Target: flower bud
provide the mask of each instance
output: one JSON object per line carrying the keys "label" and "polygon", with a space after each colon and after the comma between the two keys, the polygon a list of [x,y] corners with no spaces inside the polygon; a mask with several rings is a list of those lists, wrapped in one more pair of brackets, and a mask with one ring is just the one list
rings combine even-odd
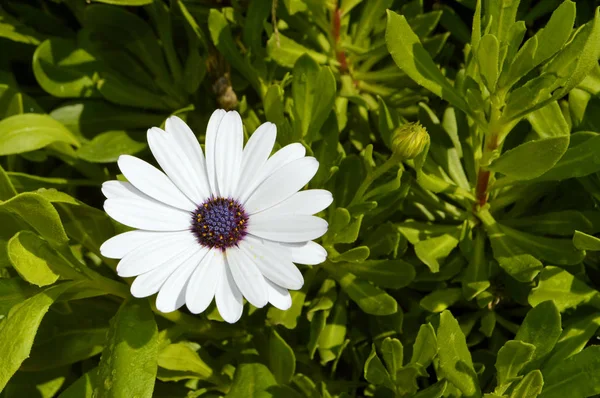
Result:
{"label": "flower bud", "polygon": [[419,155],[422,152],[429,141],[429,136],[426,129],[418,122],[413,123],[407,123],[397,128],[394,132],[392,138],[392,149],[395,154],[404,160],[413,159]]}

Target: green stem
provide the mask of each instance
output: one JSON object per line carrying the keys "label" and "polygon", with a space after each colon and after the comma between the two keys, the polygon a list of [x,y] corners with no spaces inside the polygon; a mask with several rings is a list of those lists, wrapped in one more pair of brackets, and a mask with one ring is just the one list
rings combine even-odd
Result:
{"label": "green stem", "polygon": [[367,175],[357,190],[352,200],[348,206],[349,207],[358,203],[362,201],[366,192],[372,183],[393,167],[399,163],[400,159],[396,155],[392,154],[388,160],[378,167],[373,171],[367,171]]}
{"label": "green stem", "polygon": [[475,214],[480,221],[481,221],[489,235],[491,233],[495,233],[500,232],[497,222],[491,214],[488,208],[483,208],[478,210]]}

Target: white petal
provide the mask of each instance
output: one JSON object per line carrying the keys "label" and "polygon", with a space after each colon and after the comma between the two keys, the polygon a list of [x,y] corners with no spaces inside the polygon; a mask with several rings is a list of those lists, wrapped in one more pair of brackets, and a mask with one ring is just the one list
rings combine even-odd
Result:
{"label": "white petal", "polygon": [[121,171],[131,184],[132,184],[139,190],[150,197],[154,199],[174,207],[189,211],[194,211],[196,207],[173,183],[164,173],[148,163],[138,158],[128,155],[121,155],[118,160],[118,165]]}
{"label": "white petal", "polygon": [[109,239],[102,244],[100,248],[101,254],[105,257],[115,259],[120,259],[133,250],[142,245],[151,241],[160,241],[174,232],[160,232],[140,230],[135,230],[119,234]]}
{"label": "white petal", "polygon": [[285,165],[265,179],[244,204],[244,208],[249,214],[253,214],[269,208],[289,198],[298,191],[311,180],[318,170],[319,165],[317,160],[312,157],[304,157]]}
{"label": "white petal", "polygon": [[333,202],[333,196],[329,191],[320,189],[313,189],[297,192],[287,199],[280,203],[263,211],[262,213],[272,215],[270,216],[287,214],[292,215],[313,215],[327,208]]}
{"label": "white petal", "polygon": [[212,194],[216,196],[220,193],[219,192],[217,185],[215,163],[215,148],[217,135],[220,124],[227,111],[220,109],[214,111],[209,120],[207,127],[205,140],[206,162],[206,169]]}
{"label": "white petal", "polygon": [[276,284],[288,289],[296,290],[302,287],[304,282],[303,275],[292,262],[291,249],[288,247],[284,247],[274,242],[269,242],[250,236],[246,236],[239,246],[249,257],[253,259],[260,272],[268,279]]}
{"label": "white petal", "polygon": [[185,152],[179,145],[175,136],[153,126],[147,133],[147,138],[149,146],[154,156],[161,167],[171,180],[191,201],[197,205],[202,203],[209,195],[209,191],[208,186],[202,186],[201,175],[196,173],[192,161],[187,157]]}
{"label": "white petal", "polygon": [[115,220],[125,225],[135,228],[154,231],[176,231],[189,229],[191,224],[191,213],[148,199],[134,198],[111,198],[104,201],[104,210]]}
{"label": "white petal", "polygon": [[104,195],[107,199],[116,198],[149,198],[134,187],[131,183],[122,181],[112,180],[103,183],[101,190]]}
{"label": "white petal", "polygon": [[244,297],[253,305],[258,308],[264,307],[268,301],[267,291],[263,275],[250,257],[237,247],[233,247],[226,250],[226,261],[236,284]]}
{"label": "white petal", "polygon": [[224,267],[224,257],[220,250],[212,249],[202,260],[196,268],[191,276],[186,292],[186,304],[189,310],[194,314],[198,314],[206,310],[215,295],[216,288],[219,283],[223,273]]}
{"label": "white petal", "polygon": [[117,272],[120,277],[130,277],[139,275],[150,271],[168,262],[180,253],[186,251],[189,247],[196,248],[201,247],[196,241],[192,233],[188,231],[164,233],[159,239],[152,239],[134,249],[124,256],[117,266]]}
{"label": "white petal", "polygon": [[260,213],[249,216],[248,233],[266,239],[282,242],[302,242],[315,239],[323,235],[327,232],[328,223],[324,220],[315,216],[297,215],[291,215],[271,216]]}
{"label": "white petal", "polygon": [[235,323],[240,319],[243,309],[243,297],[237,286],[229,269],[224,263],[223,266],[223,274],[219,281],[216,292],[215,299],[217,307],[222,318],[229,323]]}
{"label": "white petal", "polygon": [[156,268],[137,277],[131,285],[131,293],[133,296],[138,298],[147,297],[158,292],[170,275],[174,272],[187,260],[202,248],[198,246],[194,247],[190,247],[169,260],[161,266]]}
{"label": "white petal", "polygon": [[288,244],[282,243],[283,246],[287,246],[291,248],[292,260],[294,263],[310,265],[316,265],[322,263],[327,257],[327,252],[322,246],[317,243],[312,241],[308,241],[300,245],[294,244]]}
{"label": "white petal", "polygon": [[229,111],[223,118],[219,126],[215,146],[215,163],[217,183],[219,194],[223,197],[233,197],[236,191],[241,167],[243,144],[243,125],[240,115],[235,111]]}
{"label": "white petal", "polygon": [[250,137],[243,151],[240,177],[238,186],[235,193],[238,197],[242,194],[246,184],[253,179],[265,163],[270,155],[274,145],[276,137],[276,126],[272,123],[266,122],[259,126],[256,130]]}
{"label": "white petal", "polygon": [[199,142],[195,135],[186,123],[177,116],[172,116],[167,119],[165,128],[179,146],[181,151],[187,160],[186,164],[190,165],[190,170],[193,174],[195,181],[197,187],[203,197],[209,197],[211,192],[206,170],[206,164],[202,150]]}
{"label": "white petal", "polygon": [[190,277],[199,264],[209,251],[209,249],[201,246],[199,250],[181,264],[181,266],[170,275],[162,287],[161,287],[156,300],[156,306],[158,310],[164,313],[174,312],[185,304],[186,292]]}
{"label": "white petal", "polygon": [[292,300],[289,291],[279,286],[268,280],[266,280],[267,286],[268,291],[269,301],[273,306],[281,310],[288,310],[292,304]]}
{"label": "white petal", "polygon": [[305,156],[306,150],[302,144],[298,143],[293,143],[282,148],[269,158],[262,168],[256,172],[253,178],[249,181],[243,181],[244,188],[239,190],[244,192],[239,197],[240,202],[244,204],[247,199],[262,182],[274,172],[289,163]]}

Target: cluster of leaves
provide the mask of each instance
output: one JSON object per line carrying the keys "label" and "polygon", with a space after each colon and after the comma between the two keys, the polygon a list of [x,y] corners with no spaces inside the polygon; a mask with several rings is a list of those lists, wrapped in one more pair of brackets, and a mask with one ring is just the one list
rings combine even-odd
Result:
{"label": "cluster of leaves", "polygon": [[[461,1],[431,6],[421,0],[258,0],[225,2],[204,0],[97,0],[100,4],[71,0],[25,2],[6,1],[0,9],[0,293],[0,397],[357,397],[588,397],[600,393],[600,350],[594,344],[600,324],[600,210],[600,119],[600,13],[589,2],[513,0]],[[174,113],[186,119],[202,141],[206,122],[216,106],[240,111],[248,134],[267,119],[278,126],[277,148],[300,140],[321,165],[310,187],[330,189],[336,201],[323,214],[330,226],[321,243],[330,255],[322,265],[303,267],[304,287],[292,293],[293,305],[288,311],[247,306],[239,325],[224,324],[214,306],[199,317],[183,309],[166,315],[155,310],[152,300],[131,299],[127,282],[115,276],[116,262],[100,256],[99,245],[124,229],[101,210],[100,183],[117,176],[116,158],[123,153],[151,159],[143,133]],[[414,160],[404,160],[392,140],[402,126],[417,119],[429,132],[430,142]]]}

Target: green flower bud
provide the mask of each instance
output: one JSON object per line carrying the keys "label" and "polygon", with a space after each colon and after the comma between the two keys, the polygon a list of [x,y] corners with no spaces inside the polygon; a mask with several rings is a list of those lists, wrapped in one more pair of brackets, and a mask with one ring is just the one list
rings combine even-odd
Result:
{"label": "green flower bud", "polygon": [[429,136],[426,129],[418,122],[413,123],[407,123],[397,128],[394,132],[392,138],[392,147],[394,154],[398,156],[404,160],[413,159],[419,155],[422,152],[429,141]]}

